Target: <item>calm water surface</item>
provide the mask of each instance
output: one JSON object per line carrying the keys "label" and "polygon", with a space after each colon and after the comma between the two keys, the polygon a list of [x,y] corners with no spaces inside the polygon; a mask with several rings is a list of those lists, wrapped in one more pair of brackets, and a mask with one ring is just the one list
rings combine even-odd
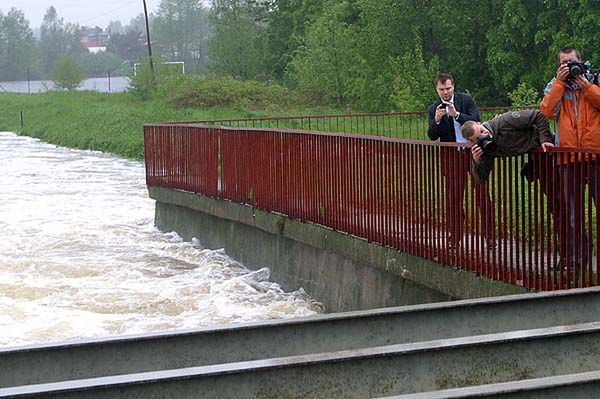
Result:
{"label": "calm water surface", "polygon": [[[122,77],[116,76],[109,79],[107,77],[95,78],[90,78],[83,81],[81,86],[77,89],[82,90],[89,90],[103,92],[122,92],[126,91],[130,80],[126,77]],[[0,82],[0,91],[23,93],[35,93],[44,92],[53,89],[54,85],[52,81],[41,81],[38,80],[29,82],[25,81],[18,81]]]}
{"label": "calm water surface", "polygon": [[33,139],[0,132],[0,347],[87,337],[97,337],[238,322],[311,315],[321,311],[321,307],[302,291],[284,292],[276,283],[270,282],[268,269],[251,271],[222,252],[203,249],[199,241],[185,242],[175,233],[162,233],[153,227],[154,201],[147,197],[143,164],[102,153],[67,149],[43,143]]}

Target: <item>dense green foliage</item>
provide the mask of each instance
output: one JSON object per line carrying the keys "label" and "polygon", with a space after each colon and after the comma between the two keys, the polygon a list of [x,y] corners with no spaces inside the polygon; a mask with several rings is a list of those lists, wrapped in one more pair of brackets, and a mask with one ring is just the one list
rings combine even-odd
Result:
{"label": "dense green foliage", "polygon": [[477,0],[468,2],[396,0],[212,0],[209,20],[213,34],[208,43],[211,72],[239,79],[273,80],[314,94],[339,106],[368,111],[421,110],[436,97],[431,80],[438,71],[450,72],[455,76],[457,90],[470,92],[480,105],[521,104],[536,101],[555,72],[558,48],[567,45],[576,45],[593,64],[600,62],[600,52],[595,45],[600,14],[594,2],[534,0]]}
{"label": "dense green foliage", "polygon": [[18,79],[23,76],[23,72],[28,67],[33,65],[36,59],[36,46],[34,36],[28,22],[21,11],[14,8],[4,15],[0,9],[0,78],[8,80]]}
{"label": "dense green foliage", "polygon": [[79,65],[87,77],[106,77],[109,72],[114,76],[129,73],[129,68],[123,70],[123,59],[112,53],[108,52],[88,53],[81,54],[77,61]]}
{"label": "dense green foliage", "polygon": [[212,0],[212,11],[210,19],[214,34],[208,44],[211,71],[239,79],[249,79],[266,78],[265,67],[260,55],[260,49],[259,45],[261,37],[264,31],[262,21],[265,15],[263,3],[252,0]]}
{"label": "dense green foliage", "polygon": [[206,50],[209,33],[208,20],[208,13],[202,3],[196,0],[161,0],[157,14],[153,21],[152,37],[157,38],[157,47],[158,53],[169,60],[178,61],[184,61],[187,65],[189,70],[195,70],[204,68],[206,59]]}
{"label": "dense green foliage", "polygon": [[154,74],[152,74],[148,63],[144,63],[138,70],[136,75],[130,77],[129,93],[141,99],[157,98],[176,108],[196,108],[229,107],[239,109],[265,109],[274,110],[279,109],[283,111],[289,108],[294,108],[319,104],[318,102],[302,93],[287,88],[275,83],[266,83],[253,80],[239,80],[228,77],[218,78],[192,74],[182,74],[176,69],[160,63],[154,66]]}
{"label": "dense green foliage", "polygon": [[54,7],[50,7],[45,14],[40,30],[40,39],[39,48],[41,53],[42,73],[51,74],[55,69],[57,62],[66,56],[71,56],[75,57],[88,51],[81,45],[79,38],[79,27],[73,24],[64,22],[63,19],[58,17],[58,13]]}
{"label": "dense green foliage", "polygon": [[193,107],[231,107],[240,109],[282,109],[308,102],[296,93],[277,84],[268,84],[250,80],[242,81],[229,78],[222,79],[186,79],[172,80],[165,98],[171,105],[178,108]]}

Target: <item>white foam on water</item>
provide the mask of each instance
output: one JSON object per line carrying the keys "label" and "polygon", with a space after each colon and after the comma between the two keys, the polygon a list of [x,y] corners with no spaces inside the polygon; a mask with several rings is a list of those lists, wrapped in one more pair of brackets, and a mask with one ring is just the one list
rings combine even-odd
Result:
{"label": "white foam on water", "polygon": [[99,152],[72,150],[43,143],[38,140],[9,133],[0,133],[0,346],[57,341],[66,339],[98,337],[229,323],[311,315],[322,311],[322,307],[303,291],[284,292],[278,284],[269,281],[269,269],[250,271],[223,252],[203,249],[199,241],[185,242],[175,233],[163,233],[153,227],[154,203],[147,195],[143,164]]}

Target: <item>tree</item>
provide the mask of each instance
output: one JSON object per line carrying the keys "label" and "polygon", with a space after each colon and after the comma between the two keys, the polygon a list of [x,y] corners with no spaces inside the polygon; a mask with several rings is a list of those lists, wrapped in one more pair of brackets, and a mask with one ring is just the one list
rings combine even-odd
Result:
{"label": "tree", "polygon": [[365,61],[357,51],[358,36],[353,26],[345,21],[353,11],[347,1],[334,6],[328,7],[309,29],[306,38],[306,44],[301,47],[290,64],[289,75],[298,85],[301,89],[320,94],[324,98],[342,105],[352,104],[356,98],[357,93],[354,89],[354,83],[358,82],[364,69]]}
{"label": "tree", "polygon": [[108,72],[112,72],[118,69],[122,65],[123,61],[119,56],[109,52],[102,51],[97,53],[85,53],[79,56],[78,60],[78,64],[81,68],[87,77],[91,77],[106,76]]}
{"label": "tree", "polygon": [[72,56],[64,55],[59,59],[55,65],[55,68],[52,74],[52,79],[56,88],[63,90],[72,91],[80,87],[86,77],[83,72],[75,60]]}
{"label": "tree", "polygon": [[262,59],[272,77],[278,80],[283,80],[288,66],[297,50],[304,44],[306,30],[317,18],[322,11],[323,4],[322,0],[270,0],[269,5],[269,12],[267,18],[267,27],[262,36]]}
{"label": "tree", "polygon": [[264,30],[267,7],[267,3],[250,0],[211,0],[211,13],[210,20],[213,27],[213,33],[208,44],[209,57],[211,70],[218,74],[229,76],[238,79],[265,79],[266,71],[261,58],[260,43],[261,35]]}
{"label": "tree", "polygon": [[[126,32],[133,30],[141,32],[146,32],[145,17],[144,13],[140,13],[135,17],[131,19],[129,25],[125,28]],[[154,14],[150,13],[148,17],[150,25],[152,25],[154,20]]]}
{"label": "tree", "polygon": [[154,39],[157,43],[162,56],[172,61],[185,61],[188,68],[203,69],[206,62],[209,31],[208,22],[208,11],[202,4],[201,0],[162,0],[159,5],[157,13],[153,23],[154,33]]}
{"label": "tree", "polygon": [[12,7],[5,16],[0,10],[0,80],[22,80],[26,78],[25,72],[28,68],[37,69],[35,65],[36,59],[36,47],[33,33],[29,26],[29,22],[25,18],[23,12]]}
{"label": "tree", "polygon": [[46,72],[50,72],[54,70],[55,65],[58,60],[65,55],[76,56],[87,51],[81,44],[79,38],[79,26],[69,23],[65,24],[62,18],[59,18],[56,9],[50,6],[45,15],[41,26],[40,35],[40,50],[42,54],[43,65]]}
{"label": "tree", "polygon": [[552,57],[548,50],[553,40],[553,36],[562,30],[560,19],[555,19],[552,23],[552,34],[548,35],[547,26],[540,30],[540,21],[545,19],[550,11],[544,1],[538,0],[527,2],[516,0],[507,0],[503,5],[499,22],[488,31],[488,64],[492,79],[497,83],[502,93],[507,93],[516,88],[519,83],[523,83],[530,87],[542,87],[546,82],[545,70],[549,62],[555,64],[554,60],[556,56]]}
{"label": "tree", "polygon": [[426,65],[423,56],[422,45],[418,39],[414,49],[409,49],[403,56],[395,58],[393,62],[394,77],[393,86],[393,91],[391,97],[397,111],[422,111],[435,100],[436,94],[432,87],[432,83],[439,69],[439,60],[435,57]]}
{"label": "tree", "polygon": [[124,28],[119,20],[115,20],[117,21],[110,21],[107,27],[108,32],[112,35],[113,34],[121,34],[125,32]]}
{"label": "tree", "polygon": [[111,34],[110,38],[107,44],[107,51],[117,55],[123,59],[134,62],[138,62],[142,57],[146,56],[145,36],[142,32],[134,29],[126,30],[126,33],[121,33]]}

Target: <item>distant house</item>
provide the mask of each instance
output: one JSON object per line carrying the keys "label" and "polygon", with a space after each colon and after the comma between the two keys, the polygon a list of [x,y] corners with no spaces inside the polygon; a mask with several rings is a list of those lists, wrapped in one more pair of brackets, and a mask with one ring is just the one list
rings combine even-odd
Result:
{"label": "distant house", "polygon": [[97,53],[102,51],[106,51],[106,46],[110,38],[110,32],[106,31],[101,28],[97,26],[93,28],[83,26],[80,32],[80,41],[83,47],[87,48],[89,52],[93,53]]}
{"label": "distant house", "polygon": [[106,46],[104,45],[100,42],[86,40],[82,40],[81,43],[83,47],[87,48],[90,53],[96,53],[106,51]]}

